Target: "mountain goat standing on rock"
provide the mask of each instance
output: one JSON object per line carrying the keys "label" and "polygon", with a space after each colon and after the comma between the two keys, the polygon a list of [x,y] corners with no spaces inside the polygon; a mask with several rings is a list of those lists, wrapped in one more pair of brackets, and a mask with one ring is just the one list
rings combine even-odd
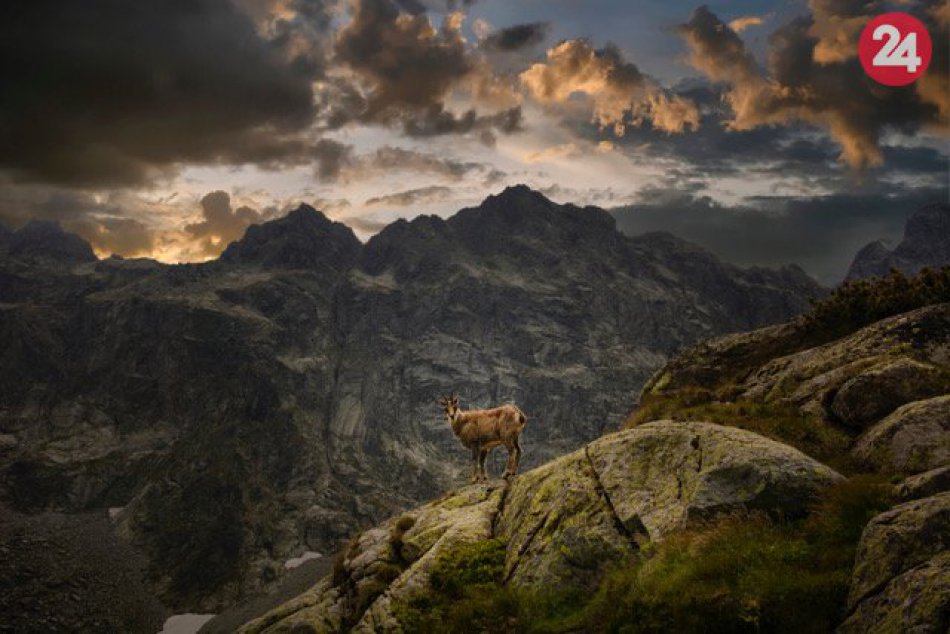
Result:
{"label": "mountain goat standing on rock", "polygon": [[487,481],[485,461],[490,451],[496,447],[503,446],[508,450],[508,459],[504,477],[507,479],[516,474],[522,451],[518,441],[526,423],[526,416],[517,406],[510,404],[490,409],[462,411],[459,406],[459,396],[441,397],[440,402],[454,433],[465,447],[472,451],[473,469],[472,482]]}

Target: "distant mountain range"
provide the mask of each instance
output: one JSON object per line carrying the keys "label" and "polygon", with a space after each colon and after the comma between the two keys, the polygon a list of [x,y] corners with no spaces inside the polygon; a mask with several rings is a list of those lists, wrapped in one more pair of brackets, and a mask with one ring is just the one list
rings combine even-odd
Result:
{"label": "distant mountain range", "polygon": [[150,581],[168,607],[208,612],[275,583],[287,560],[308,551],[330,552],[355,531],[459,484],[468,460],[436,406],[439,394],[459,393],[465,408],[515,400],[527,414],[524,469],[562,454],[620,425],[645,381],[673,352],[707,337],[782,321],[805,310],[824,290],[797,267],[739,269],[670,234],[622,235],[607,211],[558,204],[520,185],[445,219],[429,216],[395,222],[362,245],[348,228],[305,205],[281,219],[251,228],[215,262],[168,266],[150,260],[98,259],[81,239],[43,222],[0,235],[0,500],[10,509],[30,513],[113,508],[119,528],[148,556]]}
{"label": "distant mountain range", "polygon": [[910,275],[915,274],[925,267],[937,267],[950,265],[950,204],[943,203],[924,206],[908,218],[903,239],[893,250],[888,249],[884,243],[880,241],[870,243],[858,252],[848,272],[847,279],[856,279],[887,274],[890,270],[895,269]]}

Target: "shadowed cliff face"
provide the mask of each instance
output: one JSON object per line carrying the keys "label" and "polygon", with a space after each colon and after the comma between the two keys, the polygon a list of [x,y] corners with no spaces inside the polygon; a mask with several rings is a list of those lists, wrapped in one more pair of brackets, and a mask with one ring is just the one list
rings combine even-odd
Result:
{"label": "shadowed cliff face", "polygon": [[[28,257],[7,247],[21,232],[0,238],[0,493],[3,503],[23,511],[122,508],[118,526],[150,556],[150,577],[169,606],[210,611],[275,582],[286,560],[306,550],[329,552],[354,531],[457,485],[467,468],[467,456],[440,415],[435,400],[442,393],[459,392],[465,408],[516,400],[529,417],[524,439],[526,468],[571,450],[621,423],[642,383],[673,351],[707,336],[758,326],[800,313],[821,289],[797,268],[739,270],[666,233],[624,238],[603,210],[556,205],[526,187],[515,187],[447,220],[431,217],[395,222],[363,246],[349,230],[305,206],[280,220],[254,227],[212,264],[167,266],[144,260]],[[39,246],[20,236],[35,252],[62,252],[57,239]]]}
{"label": "shadowed cliff face", "polygon": [[848,272],[847,280],[886,275],[893,268],[909,275],[915,274],[925,267],[940,267],[950,264],[950,204],[942,203],[923,207],[909,217],[905,226],[904,239],[891,251],[881,242],[870,243],[858,252]]}

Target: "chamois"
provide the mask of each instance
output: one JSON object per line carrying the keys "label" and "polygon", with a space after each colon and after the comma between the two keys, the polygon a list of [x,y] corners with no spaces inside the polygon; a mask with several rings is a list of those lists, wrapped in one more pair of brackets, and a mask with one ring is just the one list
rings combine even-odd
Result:
{"label": "chamois", "polygon": [[503,445],[508,451],[508,460],[504,476],[506,480],[516,474],[522,452],[519,442],[519,437],[526,424],[526,416],[516,405],[510,404],[490,409],[462,411],[459,406],[459,396],[441,397],[440,402],[453,431],[464,446],[472,451],[473,471],[472,482],[487,481],[485,462],[490,450]]}

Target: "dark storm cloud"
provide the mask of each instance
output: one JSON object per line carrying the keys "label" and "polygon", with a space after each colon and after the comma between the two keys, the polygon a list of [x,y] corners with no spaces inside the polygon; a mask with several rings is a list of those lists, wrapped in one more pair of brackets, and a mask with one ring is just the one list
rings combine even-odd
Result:
{"label": "dark storm cloud", "polygon": [[507,51],[515,51],[540,44],[550,31],[550,24],[546,22],[536,22],[516,25],[499,29],[487,35],[481,44],[486,50]]}
{"label": "dark storm cloud", "polygon": [[400,125],[408,136],[427,136],[478,133],[485,139],[493,138],[493,131],[507,134],[521,130],[521,110],[513,107],[495,113],[483,114],[471,109],[458,113],[447,110],[445,103],[453,88],[469,80],[492,78],[492,72],[485,62],[475,57],[461,34],[461,14],[449,14],[437,29],[425,13],[404,13],[389,0],[357,0],[351,22],[344,26],[337,35],[334,46],[335,60],[353,71],[366,91],[358,91],[352,86],[337,91],[347,93],[349,100],[347,108],[328,107],[334,112],[329,123],[338,126],[355,121],[365,123]]}
{"label": "dark storm cloud", "polygon": [[310,124],[314,114],[310,81],[320,70],[317,61],[288,56],[284,39],[273,42],[261,37],[251,17],[224,0],[178,0],[171,2],[126,2],[122,0],[37,0],[6,5],[0,25],[0,95],[0,165],[27,179],[79,185],[140,184],[157,172],[170,170],[179,162],[275,163],[298,159],[306,147],[292,135]]}
{"label": "dark storm cloud", "polygon": [[[444,110],[442,104],[430,106],[422,114],[405,119],[403,127],[405,134],[412,137],[423,137],[453,134],[467,134],[475,131],[490,132],[495,129],[507,135],[524,130],[523,110],[519,105],[490,115],[479,115],[473,108],[460,115]],[[489,145],[493,142],[494,136],[484,137]]]}
{"label": "dark storm cloud", "polygon": [[389,0],[358,0],[351,22],[339,31],[335,45],[337,59],[359,73],[372,84],[367,107],[361,118],[372,121],[387,121],[406,109],[423,109],[442,102],[453,83],[473,69],[457,24],[450,18],[437,31],[426,16],[402,14]]}
{"label": "dark storm cloud", "polygon": [[[946,96],[939,89],[946,84],[948,64],[946,47],[935,47],[932,65],[923,79],[911,88],[889,88],[877,84],[866,76],[853,52],[856,48],[854,20],[866,20],[877,4],[873,2],[835,2],[814,0],[812,17],[797,19],[775,31],[769,39],[767,69],[761,69],[737,33],[705,7],[699,7],[679,30],[690,48],[690,62],[710,78],[727,86],[725,98],[734,114],[728,124],[729,130],[742,131],[772,125],[785,125],[798,121],[826,128],[841,148],[841,158],[852,166],[861,168],[881,164],[883,159],[879,145],[882,133],[888,128],[912,133],[924,127],[947,127]],[[925,8],[917,10],[918,16],[939,32],[934,14]],[[845,55],[843,39],[852,53]]]}
{"label": "dark storm cloud", "polygon": [[632,235],[657,230],[668,231],[706,247],[726,260],[742,265],[778,266],[796,262],[822,283],[829,285],[840,282],[857,251],[869,242],[881,239],[897,240],[902,233],[906,216],[925,204],[948,200],[947,187],[917,188],[882,185],[855,188],[854,192],[820,196],[751,198],[743,205],[725,206],[693,191],[680,191],[667,187],[648,188],[640,192],[638,203],[614,210],[620,229]]}

